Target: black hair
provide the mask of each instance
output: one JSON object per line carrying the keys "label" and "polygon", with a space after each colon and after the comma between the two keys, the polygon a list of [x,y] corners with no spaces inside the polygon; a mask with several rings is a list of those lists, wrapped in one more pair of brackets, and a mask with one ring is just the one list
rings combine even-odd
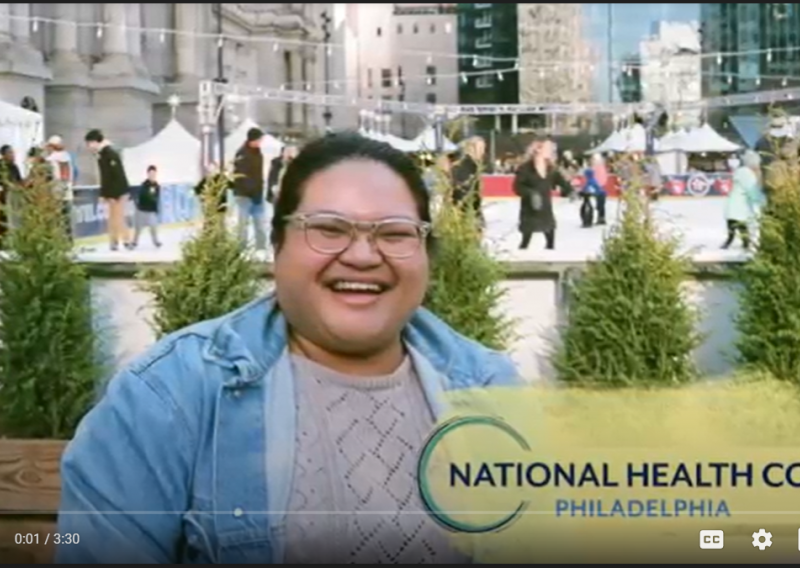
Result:
{"label": "black hair", "polygon": [[5,155],[8,151],[13,149],[11,145],[7,144],[1,146],[0,149],[0,155]]}
{"label": "black hair", "polygon": [[104,136],[101,130],[97,129],[90,129],[85,136],[85,142],[95,142],[100,143],[104,141]]}
{"label": "black hair", "polygon": [[148,173],[152,171],[157,171],[157,167],[154,165],[149,165],[147,169],[147,171]]}
{"label": "black hair", "polygon": [[[271,241],[275,251],[279,249],[285,237],[286,217],[294,214],[301,204],[306,183],[314,175],[346,160],[368,160],[383,164],[391,169],[405,181],[417,206],[417,211],[421,221],[431,223],[430,196],[417,165],[409,156],[386,143],[367,138],[355,132],[334,132],[323,136],[306,144],[287,168],[281,182],[280,189],[275,205],[272,221]],[[429,233],[426,244],[430,253],[434,251],[434,237]]]}

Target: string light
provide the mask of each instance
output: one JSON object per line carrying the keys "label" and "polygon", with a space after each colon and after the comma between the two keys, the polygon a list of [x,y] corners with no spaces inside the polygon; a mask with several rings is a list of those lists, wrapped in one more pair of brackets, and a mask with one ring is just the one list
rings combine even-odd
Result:
{"label": "string light", "polygon": [[[546,68],[555,72],[561,71],[566,64],[585,66],[591,71],[595,68],[594,63],[578,60],[567,62],[551,61],[544,63],[540,62],[534,65],[522,67],[518,57],[502,58],[469,54],[453,54],[449,53],[435,54],[424,52],[427,58],[439,57],[446,58],[471,59],[473,66],[477,67],[482,63],[488,63],[502,61],[514,62],[513,69],[487,69],[446,75],[438,74],[438,78],[461,77],[462,81],[471,76],[486,76],[496,72],[497,79],[503,81],[503,73],[525,70],[537,70],[543,76]],[[274,52],[278,52],[283,44],[320,46],[320,42],[311,42],[292,39],[224,35],[183,30],[143,28],[116,25],[124,30],[158,34],[159,38],[165,41],[167,35],[200,38],[215,38],[219,45],[224,45],[224,41],[236,38],[243,42],[272,42]],[[105,29],[113,24],[105,23],[88,23],[35,17],[3,14],[0,18],[27,21],[34,27],[40,22],[58,25],[68,25],[80,28],[89,26],[96,28],[97,39],[103,38]],[[701,54],[694,56],[700,59],[715,57],[721,62],[723,56],[733,56],[765,53],[768,61],[772,61],[772,53],[778,52],[800,51],[800,46],[783,48],[774,48],[736,52]],[[755,80],[759,85],[762,78],[782,79],[782,84],[786,85],[789,79],[785,77],[770,77],[763,75]],[[424,79],[429,82],[431,76],[427,75],[417,77],[405,78],[406,82]],[[633,68],[630,64],[620,66],[629,77]],[[329,84],[333,82],[336,89],[340,88],[340,81],[326,81],[313,84]],[[342,44],[327,44],[327,49],[344,48]],[[416,51],[402,50],[397,53],[420,53]],[[611,69],[621,68],[618,64],[612,62]],[[358,80],[345,81],[345,84],[358,83]],[[712,75],[715,73],[701,73],[700,75]],[[645,67],[641,63],[638,67]]]}
{"label": "string light", "polygon": [[[150,28],[138,26],[120,26],[126,31],[148,34],[158,34],[163,33],[178,36],[201,39],[219,39],[242,43],[273,43],[275,52],[282,45],[318,47],[321,42],[288,38],[263,37],[248,35],[226,34],[188,30]],[[485,62],[515,62],[519,57],[500,57],[476,54],[456,53],[432,53],[428,50],[403,49],[395,51],[399,55],[418,55],[443,59],[472,60],[474,66],[477,66],[479,59]],[[37,20],[41,23],[75,26],[79,28],[97,27],[98,38],[103,36],[103,29],[113,25],[108,23],[96,23],[76,22],[69,20],[9,14],[2,14],[0,19],[31,22]],[[711,53],[700,53],[695,56],[701,59],[715,57],[720,64],[723,57],[734,57],[766,53],[769,62],[774,52],[800,52],[800,45],[786,47]],[[551,65],[561,66],[570,65],[593,65],[597,62],[583,57],[569,60],[550,61]],[[330,45],[332,49],[347,50],[347,45],[339,43]],[[614,64],[614,61],[605,60],[604,63]]]}

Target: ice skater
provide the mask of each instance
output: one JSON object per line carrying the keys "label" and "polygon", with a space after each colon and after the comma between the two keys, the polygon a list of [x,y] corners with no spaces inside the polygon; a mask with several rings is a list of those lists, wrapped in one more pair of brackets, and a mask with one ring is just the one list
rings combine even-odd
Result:
{"label": "ice skater", "polygon": [[738,234],[741,240],[742,246],[746,250],[750,247],[751,237],[748,226],[758,215],[765,202],[764,196],[759,175],[761,167],[761,157],[756,151],[748,150],[743,156],[742,165],[734,171],[732,188],[726,200],[725,212],[728,232],[727,239],[721,249],[729,249]]}
{"label": "ice skater", "polygon": [[157,180],[157,169],[155,165],[150,165],[147,170],[147,177],[140,187],[137,193],[135,202],[136,208],[134,220],[135,222],[135,231],[132,243],[131,248],[137,247],[140,235],[144,227],[148,228],[150,233],[153,245],[157,248],[161,247],[157,232],[160,195],[160,185]]}
{"label": "ice skater", "polygon": [[[595,209],[591,202],[593,197],[597,200],[598,206],[598,224],[605,223],[605,192],[595,177],[594,169],[588,168],[584,172],[585,181],[582,189],[580,195],[583,199],[580,209],[580,217],[583,228],[591,228],[594,223],[594,215]],[[600,215],[601,207],[600,208],[602,198],[602,215]]]}

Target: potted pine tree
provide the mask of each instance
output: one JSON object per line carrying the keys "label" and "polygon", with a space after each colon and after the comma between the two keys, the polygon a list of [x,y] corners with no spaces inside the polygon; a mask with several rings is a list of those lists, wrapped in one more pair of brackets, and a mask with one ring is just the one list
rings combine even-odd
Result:
{"label": "potted pine tree", "polygon": [[739,337],[737,343],[739,362],[745,370],[761,371],[776,379],[800,385],[800,264],[800,176],[800,168],[795,159],[778,161],[770,165],[772,186],[768,204],[762,213],[758,242],[752,259],[736,271],[740,287],[737,326]]}
{"label": "potted pine tree", "polygon": [[506,316],[501,306],[507,291],[501,286],[505,273],[502,265],[482,242],[480,224],[475,213],[469,208],[463,209],[454,205],[451,198],[452,188],[449,176],[438,166],[435,171],[434,193],[438,198],[433,220],[433,229],[436,240],[436,251],[432,263],[430,285],[423,305],[440,317],[460,333],[489,347],[500,350],[506,350],[515,338],[514,320]]}
{"label": "potted pine tree", "polygon": [[627,168],[633,175],[621,196],[623,211],[620,219],[605,239],[600,257],[570,287],[566,321],[560,332],[560,340],[553,353],[553,365],[560,380],[570,385],[595,387],[668,386],[684,384],[695,378],[697,374],[691,355],[701,340],[696,328],[697,314],[684,297],[683,284],[689,266],[688,259],[678,254],[679,239],[659,233],[651,215],[649,199],[643,195],[641,179],[635,164],[629,163]]}
{"label": "potted pine tree", "polygon": [[227,226],[225,213],[220,207],[221,196],[227,191],[228,182],[224,176],[218,176],[207,183],[207,188],[201,195],[203,214],[203,227],[197,235],[183,244],[181,259],[166,269],[159,268],[146,270],[140,275],[143,289],[151,294],[154,302],[154,327],[159,337],[197,322],[221,316],[254,299],[261,291],[263,276],[248,249]]}
{"label": "potted pine tree", "polygon": [[0,512],[24,515],[36,511],[52,514],[18,518],[0,514],[0,557],[7,559],[46,561],[50,554],[43,537],[15,539],[17,533],[45,534],[42,530],[24,530],[49,526],[59,505],[59,464],[64,445],[72,436],[79,421],[90,407],[105,372],[99,353],[98,335],[94,329],[90,283],[87,273],[73,257],[60,201],[53,191],[47,163],[34,164],[24,189],[6,184],[11,190],[13,209],[7,213],[14,225],[5,239],[6,251],[0,263],[0,471],[5,482],[0,485]]}

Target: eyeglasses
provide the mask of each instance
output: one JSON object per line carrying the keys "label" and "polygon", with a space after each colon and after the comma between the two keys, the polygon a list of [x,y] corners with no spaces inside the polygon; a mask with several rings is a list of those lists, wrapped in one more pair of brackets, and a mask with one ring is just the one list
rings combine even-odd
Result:
{"label": "eyeglasses", "polygon": [[431,225],[427,223],[395,218],[372,222],[353,221],[337,215],[320,213],[318,214],[296,214],[285,217],[286,221],[295,224],[304,230],[306,243],[313,250],[321,254],[336,255],[341,254],[351,246],[360,231],[367,233],[369,240],[383,256],[394,258],[407,258],[414,255],[431,230]]}

